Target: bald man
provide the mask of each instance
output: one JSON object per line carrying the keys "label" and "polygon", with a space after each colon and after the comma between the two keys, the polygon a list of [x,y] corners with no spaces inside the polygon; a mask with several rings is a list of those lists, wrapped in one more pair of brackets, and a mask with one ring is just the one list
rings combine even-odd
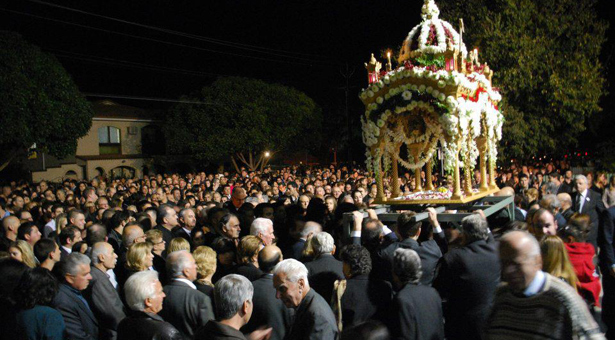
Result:
{"label": "bald man", "polygon": [[259,253],[258,257],[259,267],[265,274],[259,279],[252,282],[254,289],[253,303],[254,307],[251,319],[241,330],[244,333],[249,333],[263,326],[273,328],[270,340],[282,340],[291,324],[291,313],[292,309],[286,308],[281,300],[276,299],[276,291],[273,285],[273,277],[272,270],[283,258],[282,253],[278,247],[274,245],[270,245],[264,247]]}
{"label": "bald man", "polygon": [[506,283],[498,288],[493,308],[485,329],[485,339],[600,339],[604,339],[598,326],[591,315],[585,303],[574,289],[565,282],[542,271],[542,261],[539,243],[532,235],[524,231],[514,231],[504,235],[500,240],[499,252],[500,256],[502,281]]}
{"label": "bald man", "polygon": [[561,206],[560,210],[562,215],[567,222],[574,213],[572,209],[572,200],[571,196],[567,193],[560,193],[556,195],[557,199],[560,201]]}
{"label": "bald man", "polygon": [[4,231],[4,235],[0,239],[0,251],[7,251],[11,243],[17,241],[17,235],[20,224],[20,220],[14,216],[7,216],[2,220],[2,224]]}
{"label": "bald man", "polygon": [[236,214],[239,212],[239,208],[243,205],[247,196],[245,189],[241,187],[235,187],[232,192],[230,201],[226,202],[224,206],[226,208],[232,213]]}

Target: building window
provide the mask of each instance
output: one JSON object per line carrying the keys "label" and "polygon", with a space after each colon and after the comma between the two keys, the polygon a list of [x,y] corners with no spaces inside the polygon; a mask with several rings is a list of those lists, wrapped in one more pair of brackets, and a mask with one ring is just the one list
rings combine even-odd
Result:
{"label": "building window", "polygon": [[98,129],[99,147],[100,155],[121,154],[121,136],[120,129],[110,126],[106,126]]}

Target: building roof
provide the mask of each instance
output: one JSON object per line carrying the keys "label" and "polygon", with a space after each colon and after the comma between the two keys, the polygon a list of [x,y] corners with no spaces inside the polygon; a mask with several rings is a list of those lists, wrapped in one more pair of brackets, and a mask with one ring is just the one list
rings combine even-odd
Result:
{"label": "building roof", "polygon": [[147,110],[139,108],[116,103],[110,100],[102,100],[91,103],[94,111],[94,119],[98,118],[117,119],[142,120],[157,120],[158,118],[157,112],[151,110]]}

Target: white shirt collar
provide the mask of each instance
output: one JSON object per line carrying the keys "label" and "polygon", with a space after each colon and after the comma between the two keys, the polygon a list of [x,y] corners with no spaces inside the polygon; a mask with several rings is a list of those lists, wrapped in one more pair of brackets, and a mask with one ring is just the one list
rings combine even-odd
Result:
{"label": "white shirt collar", "polygon": [[540,291],[544,284],[546,280],[546,276],[544,272],[542,271],[538,271],[530,284],[525,290],[523,293],[526,296],[531,296],[535,295]]}
{"label": "white shirt collar", "polygon": [[190,236],[191,236],[191,230],[184,227],[182,227],[183,230]]}
{"label": "white shirt collar", "polygon": [[61,247],[69,254],[73,253],[72,252],[72,249],[70,248],[68,248],[64,246]]}
{"label": "white shirt collar", "polygon": [[195,285],[190,281],[184,278],[175,278],[176,281],[178,281],[188,284],[191,288],[196,290],[197,289]]}

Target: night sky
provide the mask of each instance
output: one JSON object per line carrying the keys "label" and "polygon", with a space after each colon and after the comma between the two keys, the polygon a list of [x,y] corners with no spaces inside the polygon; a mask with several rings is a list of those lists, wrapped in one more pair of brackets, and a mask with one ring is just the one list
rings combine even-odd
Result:
{"label": "night sky", "polygon": [[[363,63],[369,60],[370,53],[378,54],[381,49],[398,47],[413,26],[420,22],[421,0],[387,1],[164,1],[157,0],[101,1],[4,0],[0,6],[0,30],[17,31],[28,41],[57,56],[83,93],[173,99],[203,87],[222,75],[235,75],[256,78],[292,86],[308,94],[324,109],[325,120],[343,113],[346,81],[342,73],[349,74],[349,104],[352,124],[358,128],[358,116],[364,109],[357,97],[358,91],[366,85],[366,74]],[[119,102],[141,107],[166,108],[170,103],[153,101],[113,99]],[[611,21],[615,14],[606,5],[608,1],[600,1],[600,14]],[[613,41],[606,44],[603,61],[613,65]],[[611,106],[613,95],[609,95],[602,106]],[[457,19],[444,18],[455,24]],[[613,36],[613,24],[608,33]]]}

